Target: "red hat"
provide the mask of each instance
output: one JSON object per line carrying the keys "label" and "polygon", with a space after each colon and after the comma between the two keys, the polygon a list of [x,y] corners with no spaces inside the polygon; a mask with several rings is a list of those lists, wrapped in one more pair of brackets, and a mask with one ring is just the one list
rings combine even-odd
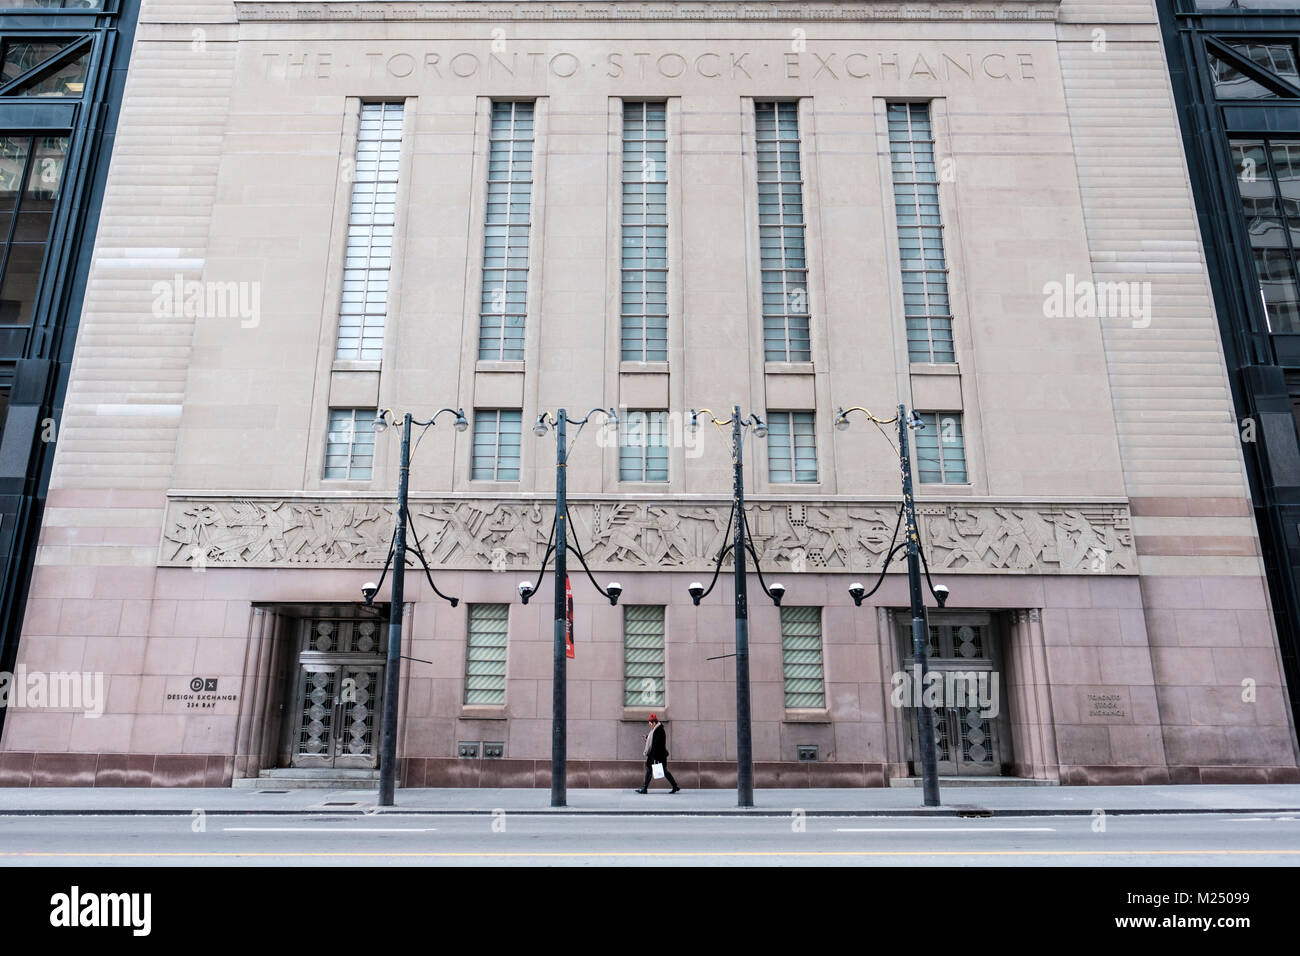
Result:
{"label": "red hat", "polygon": [[650,722],[658,722],[657,714],[651,713],[648,718]]}

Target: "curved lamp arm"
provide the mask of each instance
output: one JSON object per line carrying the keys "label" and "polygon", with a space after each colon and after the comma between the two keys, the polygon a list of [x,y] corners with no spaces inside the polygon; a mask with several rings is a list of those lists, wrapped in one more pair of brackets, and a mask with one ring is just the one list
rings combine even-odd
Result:
{"label": "curved lamp arm", "polygon": [[569,523],[569,532],[572,536],[573,543],[566,543],[566,551],[572,552],[577,555],[579,561],[591,583],[601,595],[610,601],[611,605],[616,605],[618,598],[622,593],[622,589],[612,583],[609,589],[604,588],[597,582],[585,560],[583,552],[577,540],[576,528],[566,503],[565,513]]}
{"label": "curved lamp arm", "polygon": [[749,528],[746,515],[742,515],[745,531],[745,537],[746,549],[753,559],[755,571],[758,577],[760,585],[765,593],[776,605],[780,607],[780,595],[775,595],[765,582],[761,569],[758,555],[752,543],[752,535]]}
{"label": "curved lamp arm", "polygon": [[892,439],[882,426],[898,422],[898,415],[888,419],[883,419],[876,416],[863,406],[854,406],[847,408],[841,407],[836,410],[833,424],[836,429],[842,431],[847,429],[850,424],[848,416],[850,412],[862,412],[877,428],[893,450],[897,456],[901,453]]}
{"label": "curved lamp arm", "polygon": [[415,552],[425,572],[427,580],[435,594],[449,602],[452,607],[456,607],[459,602],[459,598],[449,596],[442,593],[437,587],[433,580],[430,566],[422,551],[419,540],[418,535],[414,533],[414,522],[408,507],[407,514],[408,525],[412,530],[411,541]]}
{"label": "curved lamp arm", "polygon": [[905,547],[905,542],[901,544],[896,544],[898,533],[901,527],[905,506],[900,504],[898,517],[894,531],[891,536],[890,547],[876,582],[872,588],[861,595],[855,595],[850,591],[856,606],[861,606],[861,601],[877,592],[884,580],[887,570],[894,557],[901,548]]}
{"label": "curved lamp arm", "polygon": [[531,587],[526,596],[521,591],[521,599],[525,604],[539,590],[546,571],[547,565],[554,552],[554,540],[556,525],[554,517],[541,566]]}
{"label": "curved lamp arm", "polygon": [[[734,548],[734,544],[730,543],[724,546],[718,554],[712,579],[707,589],[702,591],[698,596],[692,593],[693,602],[697,607],[701,600],[713,590],[717,583],[725,556]],[[730,539],[735,515],[735,507],[733,502],[726,531],[723,540]]]}

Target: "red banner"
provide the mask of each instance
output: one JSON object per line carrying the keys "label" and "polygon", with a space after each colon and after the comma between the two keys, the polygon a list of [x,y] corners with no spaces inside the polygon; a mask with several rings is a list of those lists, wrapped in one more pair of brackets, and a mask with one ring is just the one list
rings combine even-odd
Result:
{"label": "red banner", "polygon": [[576,656],[574,642],[574,605],[570,579],[566,576],[565,584],[566,596],[566,657],[573,660]]}

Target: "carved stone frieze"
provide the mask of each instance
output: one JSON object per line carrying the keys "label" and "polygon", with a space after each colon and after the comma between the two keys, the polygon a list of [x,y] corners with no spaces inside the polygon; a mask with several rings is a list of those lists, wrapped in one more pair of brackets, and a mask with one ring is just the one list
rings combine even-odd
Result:
{"label": "carved stone frieze", "polygon": [[[366,568],[382,566],[388,556],[396,507],[391,499],[352,497],[175,497],[169,498],[159,555],[161,566]],[[931,572],[959,573],[1136,574],[1129,508],[1122,504],[961,502],[918,502],[918,525]],[[720,550],[728,541],[729,502],[646,502],[570,498],[570,535],[593,569],[711,571]],[[894,544],[899,505],[886,502],[809,501],[750,501],[747,512],[752,540],[764,570],[859,572],[878,570]],[[554,505],[546,500],[442,498],[411,500],[412,535],[433,567],[521,571],[539,566],[552,528]]]}

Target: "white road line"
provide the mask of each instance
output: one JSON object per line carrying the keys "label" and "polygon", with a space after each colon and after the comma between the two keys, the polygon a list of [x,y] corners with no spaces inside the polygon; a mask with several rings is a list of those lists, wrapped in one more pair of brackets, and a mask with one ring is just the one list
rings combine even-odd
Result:
{"label": "white road line", "polygon": [[837,828],[836,832],[849,833],[918,833],[923,832],[932,833],[1019,832],[1056,832],[1055,828],[1047,827],[896,827],[894,828]]}
{"label": "white road line", "polygon": [[227,832],[305,833],[391,833],[396,832],[411,833],[434,832],[437,828],[378,828],[372,827],[350,828],[316,827],[226,827],[222,829]]}

